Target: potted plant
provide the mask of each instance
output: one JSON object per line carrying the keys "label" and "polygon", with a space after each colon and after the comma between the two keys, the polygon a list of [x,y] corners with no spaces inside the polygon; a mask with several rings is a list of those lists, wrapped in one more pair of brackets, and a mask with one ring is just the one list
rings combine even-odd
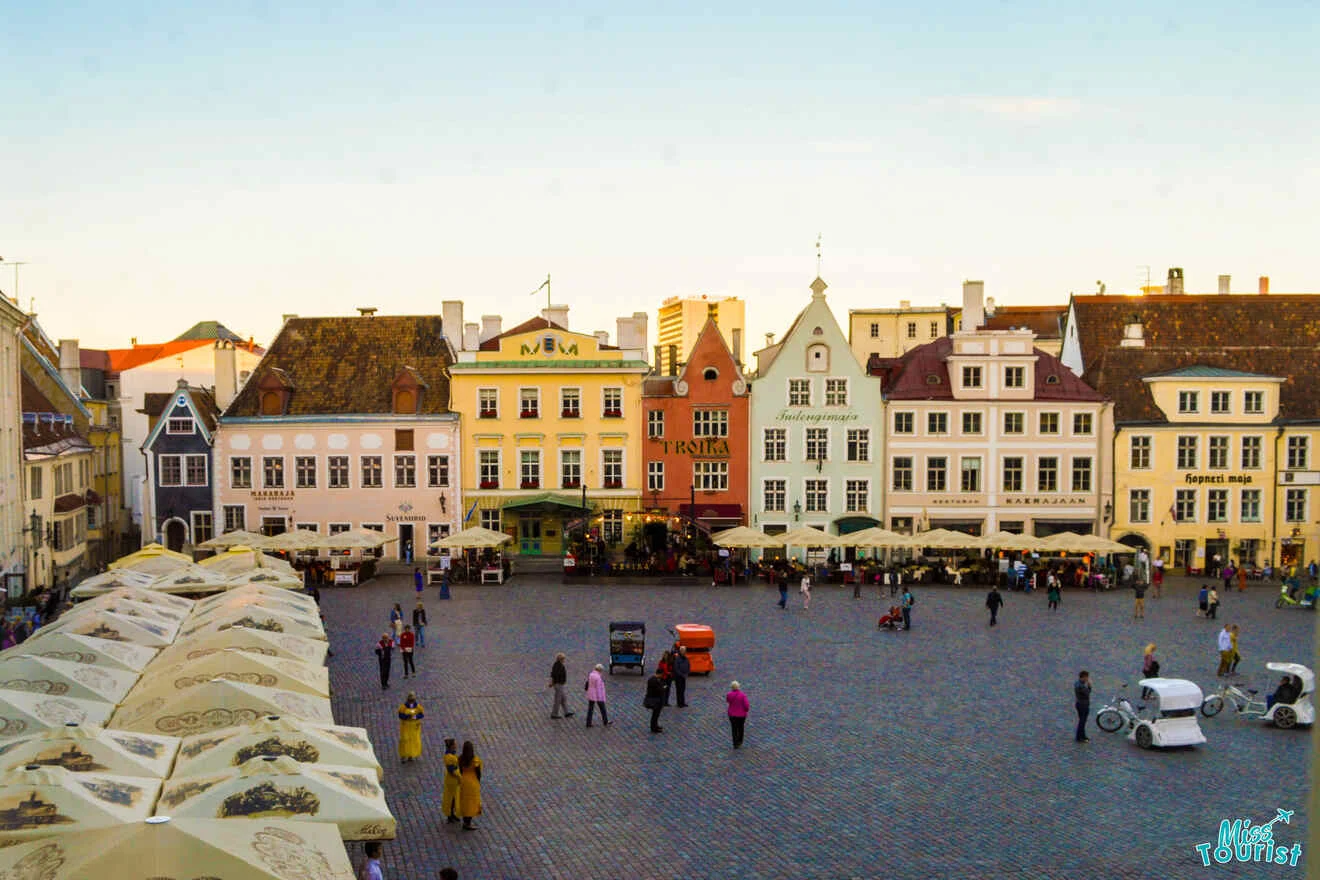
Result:
{"label": "potted plant", "polygon": [[498,489],[499,485],[498,480],[482,480],[479,485],[480,489]]}
{"label": "potted plant", "polygon": [[524,409],[520,411],[520,418],[536,418],[538,414],[537,410],[533,409]]}
{"label": "potted plant", "polygon": [[522,480],[520,486],[521,489],[535,489],[539,488],[539,480]]}

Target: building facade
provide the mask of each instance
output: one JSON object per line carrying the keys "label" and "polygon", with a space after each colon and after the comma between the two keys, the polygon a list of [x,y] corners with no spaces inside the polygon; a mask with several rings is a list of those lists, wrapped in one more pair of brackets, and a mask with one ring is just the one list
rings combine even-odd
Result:
{"label": "building facade", "polygon": [[87,510],[93,465],[92,447],[76,426],[74,416],[60,411],[60,406],[47,397],[29,375],[24,374],[22,391],[23,463],[25,470],[26,503],[25,514],[28,525],[27,591],[49,587],[61,588],[79,579],[87,566]]}
{"label": "building facade", "polygon": [[3,586],[9,595],[21,594],[24,583],[25,563],[30,536],[25,530],[29,527],[26,511],[25,482],[23,463],[24,434],[22,429],[21,332],[28,320],[27,316],[5,296],[0,295],[0,574]]}
{"label": "building facade", "polygon": [[[541,315],[503,332],[499,316],[483,316],[481,328],[468,324],[452,370],[452,407],[461,414],[465,456],[462,466],[463,506],[469,523],[508,533],[516,539],[511,549],[525,555],[559,555],[567,546],[565,530],[593,528],[608,546],[633,538],[630,515],[641,511],[643,494],[642,382],[649,369],[646,359],[647,321],[645,312],[617,319],[617,345],[610,345],[605,331],[589,334],[569,330],[567,306],[549,306]],[[461,321],[461,303],[445,302],[446,322]]]}
{"label": "building facade", "polygon": [[913,307],[909,300],[902,300],[897,308],[858,309],[849,311],[849,346],[858,363],[864,366],[872,355],[884,358],[895,358],[918,346],[923,345],[947,335],[954,329],[954,316],[947,305]]}
{"label": "building facade", "polygon": [[146,396],[144,411],[151,427],[142,448],[146,461],[146,502],[143,509],[144,522],[150,523],[151,539],[177,552],[191,552],[196,546],[214,537],[214,468],[212,448],[219,410],[209,390],[191,387],[181,379],[175,391],[168,394],[149,392]]}
{"label": "building facade", "polygon": [[711,297],[703,295],[699,297],[670,297],[663,302],[658,312],[657,331],[658,348],[655,359],[655,370],[662,374],[672,373],[682,358],[692,351],[707,322],[713,320],[738,365],[744,364],[745,324],[745,303],[737,297]]}

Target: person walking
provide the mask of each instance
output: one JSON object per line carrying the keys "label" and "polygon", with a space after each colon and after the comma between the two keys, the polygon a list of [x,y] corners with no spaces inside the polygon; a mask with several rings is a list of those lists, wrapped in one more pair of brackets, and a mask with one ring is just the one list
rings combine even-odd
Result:
{"label": "person walking", "polygon": [[1228,672],[1229,675],[1237,675],[1236,670],[1241,658],[1238,648],[1240,631],[1238,624],[1232,624],[1230,628],[1231,636],[1231,651],[1230,666]]}
{"label": "person walking", "polygon": [[1218,593],[1216,589],[1212,587],[1208,592],[1207,601],[1207,617],[1211,619],[1217,619],[1217,612],[1220,602]]}
{"label": "person walking", "polygon": [[665,684],[658,669],[648,680],[643,705],[651,710],[650,732],[655,733],[663,732],[663,728],[659,724],[660,715],[665,705]]}
{"label": "person walking", "polygon": [[390,623],[394,636],[395,640],[402,634],[403,626],[403,615],[400,603],[395,603],[390,613]]}
{"label": "person walking", "polygon": [[459,814],[462,819],[462,830],[476,830],[472,820],[483,812],[481,798],[482,760],[475,753],[472,741],[465,741],[458,759],[459,775]]}
{"label": "person walking", "polygon": [[1157,599],[1161,597],[1165,566],[1162,557],[1157,557],[1152,564],[1151,584],[1153,593],[1153,597]]}
{"label": "person walking", "polygon": [[991,589],[988,593],[985,602],[986,606],[990,612],[990,620],[989,625],[993,626],[997,625],[997,616],[999,609],[1003,606],[1004,602],[1003,598],[998,589],[997,585],[992,585]]}
{"label": "person walking", "polygon": [[423,707],[418,703],[415,693],[410,691],[397,711],[400,722],[399,755],[402,763],[411,762],[422,755],[421,722],[424,717]]}
{"label": "person walking", "polygon": [[381,841],[373,840],[365,842],[364,853],[366,860],[359,875],[360,880],[384,880],[380,862],[381,856]]}
{"label": "person walking", "polygon": [[551,718],[556,720],[562,717],[571,717],[575,714],[567,708],[565,687],[567,679],[565,661],[566,655],[562,653],[557,653],[551,669],[549,687],[554,690]]}
{"label": "person walking", "polygon": [[733,748],[737,749],[741,747],[744,737],[744,731],[746,719],[749,712],[749,701],[746,695],[742,690],[739,682],[735,680],[730,683],[730,690],[726,695],[727,711],[731,729]]}
{"label": "person walking", "polygon": [[1075,705],[1078,720],[1075,735],[1075,741],[1079,743],[1088,743],[1089,739],[1086,734],[1086,727],[1090,709],[1090,697],[1092,688],[1088,671],[1084,670],[1079,672],[1078,678],[1074,685]]}
{"label": "person walking", "polygon": [[1198,606],[1197,617],[1208,617],[1208,603],[1209,587],[1203,583],[1198,593]]}
{"label": "person walking", "polygon": [[1225,624],[1224,628],[1219,633],[1217,639],[1217,646],[1220,656],[1220,661],[1217,672],[1217,677],[1226,676],[1232,664],[1233,642],[1231,629],[1229,624]]}
{"label": "person walking", "polygon": [[427,615],[421,598],[418,599],[412,613],[412,624],[416,637],[416,647],[425,647],[425,629],[427,625]]}
{"label": "person walking", "polygon": [[1140,581],[1136,581],[1133,586],[1134,594],[1134,602],[1133,619],[1144,618],[1144,603],[1145,599],[1146,585]]}
{"label": "person walking", "polygon": [[403,678],[415,677],[416,673],[414,661],[414,651],[416,642],[415,635],[412,631],[411,625],[405,625],[403,633],[399,637],[398,643],[403,663]]}
{"label": "person walking", "polygon": [[1060,590],[1057,578],[1051,572],[1047,577],[1047,592],[1048,606],[1050,610],[1057,610],[1061,597]]}
{"label": "person walking", "polygon": [[672,658],[672,671],[677,708],[687,708],[685,693],[686,687],[686,681],[691,669],[689,660],[687,656],[687,648],[680,646],[677,653]]}
{"label": "person walking", "polygon": [[1245,564],[1239,564],[1236,571],[1236,578],[1239,592],[1246,592],[1247,572],[1247,568]]}
{"label": "person walking", "polygon": [[800,584],[800,593],[803,598],[803,609],[808,610],[811,597],[811,579],[810,574],[804,572]]}
{"label": "person walking", "polygon": [[779,599],[778,605],[782,610],[786,609],[788,598],[788,575],[784,570],[777,573],[777,584],[780,598]]}
{"label": "person walking", "polygon": [[459,802],[460,784],[459,758],[454,738],[446,738],[444,742],[445,746],[445,753],[443,758],[444,768],[444,777],[442,793],[442,812],[446,817],[446,823],[456,823],[460,821],[457,814]]}
{"label": "person walking", "polygon": [[662,655],[657,665],[656,672],[664,683],[664,705],[669,707],[671,691],[673,680],[672,669],[673,671],[672,659],[673,655],[672,650],[667,650]]}
{"label": "person walking", "polygon": [[375,648],[375,652],[378,659],[380,679],[383,690],[388,690],[391,667],[392,655],[394,644],[390,632],[382,633],[382,635]]}
{"label": "person walking", "polygon": [[593,726],[592,720],[593,714],[598,707],[603,725],[608,727],[611,723],[607,718],[606,703],[606,690],[602,674],[604,667],[600,664],[596,664],[594,668],[588,675],[584,689],[587,695],[588,703],[588,708],[585,726],[589,728]]}
{"label": "person walking", "polygon": [[901,602],[901,609],[904,622],[903,630],[910,630],[911,618],[911,611],[914,601],[910,589],[905,587],[903,591]]}
{"label": "person walking", "polygon": [[424,590],[424,577],[419,567],[415,567],[413,574],[414,587],[416,595],[420,598]]}

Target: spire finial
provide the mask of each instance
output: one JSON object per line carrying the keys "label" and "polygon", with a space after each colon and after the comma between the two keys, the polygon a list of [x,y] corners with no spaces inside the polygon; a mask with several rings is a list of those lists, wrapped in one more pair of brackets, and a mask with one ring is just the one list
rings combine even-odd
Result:
{"label": "spire finial", "polygon": [[821,265],[821,245],[822,237],[820,233],[818,233],[816,244],[817,275],[819,278]]}

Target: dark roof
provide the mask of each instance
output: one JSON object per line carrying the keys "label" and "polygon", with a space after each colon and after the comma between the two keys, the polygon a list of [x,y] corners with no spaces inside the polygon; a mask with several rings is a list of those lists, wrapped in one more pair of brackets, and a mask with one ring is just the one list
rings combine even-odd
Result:
{"label": "dark roof", "polygon": [[21,403],[23,415],[23,448],[25,453],[56,455],[72,449],[88,449],[90,445],[78,432],[74,425],[64,423],[64,414],[60,413],[51,402],[32,381],[26,373],[21,373]]}
{"label": "dark roof", "polygon": [[21,408],[23,412],[50,413],[58,412],[55,406],[37,386],[24,371],[21,376]]}
{"label": "dark roof", "polygon": [[1030,329],[1037,338],[1052,339],[1061,338],[1068,308],[1064,305],[1059,306],[998,306],[992,316],[987,317],[982,325],[982,329],[993,330],[1006,330],[1020,328]]}
{"label": "dark roof", "polygon": [[[186,387],[208,431],[213,431],[216,426],[219,411],[212,390],[194,386]],[[144,406],[137,411],[155,419],[165,412],[180,389],[176,388],[173,392],[166,393],[156,392],[146,392],[144,396]]]}
{"label": "dark roof", "polygon": [[[954,396],[946,360],[953,348],[952,337],[943,337],[912,349],[899,358],[897,369],[892,372],[882,392],[887,399],[932,400],[953,400]],[[1034,399],[1040,401],[1100,401],[1105,397],[1066,368],[1059,359],[1039,349],[1032,349],[1037,359],[1034,371]]]}
{"label": "dark roof", "polygon": [[80,363],[80,368],[105,371],[109,371],[110,367],[110,360],[108,351],[104,350],[88,349],[79,349]]}
{"label": "dark roof", "polygon": [[173,392],[166,393],[158,392],[146,392],[144,396],[144,406],[138,412],[142,413],[150,417],[158,417],[163,413],[166,406],[173,398]]}
{"label": "dark roof", "polygon": [[259,382],[274,370],[282,371],[286,387],[291,387],[287,415],[356,414],[392,413],[392,384],[403,369],[410,368],[428,386],[420,398],[419,415],[449,413],[449,370],[453,353],[443,333],[441,316],[382,316],[378,315],[288,319],[256,370],[225,413],[229,416],[259,416]]}
{"label": "dark roof", "polygon": [[224,340],[234,342],[245,342],[246,340],[219,322],[213,320],[199,322],[177,337],[173,341],[194,340]]}
{"label": "dark roof", "polygon": [[57,497],[54,502],[54,513],[66,513],[84,507],[87,502],[86,498],[82,495],[77,493],[69,493]]}
{"label": "dark roof", "polygon": [[642,393],[643,398],[658,397],[670,397],[675,396],[674,386],[678,377],[667,375],[649,375],[643,380]]}
{"label": "dark roof", "polygon": [[[563,332],[575,332],[543,317],[538,316],[530,319],[479,344],[478,350],[488,352],[500,350],[500,340],[509,337],[540,330],[557,330]],[[603,351],[608,350],[617,350],[617,346],[605,344],[600,344],[599,349]]]}

